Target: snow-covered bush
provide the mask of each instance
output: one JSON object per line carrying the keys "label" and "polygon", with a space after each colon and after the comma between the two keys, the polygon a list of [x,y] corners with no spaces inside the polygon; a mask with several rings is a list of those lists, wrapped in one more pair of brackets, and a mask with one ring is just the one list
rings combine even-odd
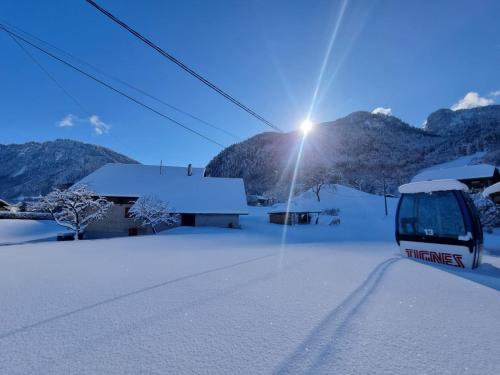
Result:
{"label": "snow-covered bush", "polygon": [[62,190],[56,189],[32,205],[31,210],[41,212],[49,212],[58,224],[75,232],[75,239],[79,239],[79,237],[90,223],[102,219],[107,211],[113,204],[97,194],[85,185],[76,185],[66,190]]}
{"label": "snow-covered bush", "polygon": [[158,225],[163,224],[169,226],[176,226],[179,222],[179,216],[168,204],[157,197],[148,195],[139,198],[129,210],[129,215],[134,218],[141,221],[141,226],[150,226],[154,234],[157,234],[156,228]]}
{"label": "snow-covered bush", "polygon": [[481,223],[485,229],[490,230],[494,227],[500,227],[500,206],[495,204],[493,201],[487,198],[483,197],[483,195],[479,193],[472,195],[473,200],[476,207],[479,213],[480,217]]}
{"label": "snow-covered bush", "polygon": [[47,212],[20,212],[4,211],[0,211],[0,220],[3,219],[8,219],[31,220],[52,220],[53,218],[51,214]]}

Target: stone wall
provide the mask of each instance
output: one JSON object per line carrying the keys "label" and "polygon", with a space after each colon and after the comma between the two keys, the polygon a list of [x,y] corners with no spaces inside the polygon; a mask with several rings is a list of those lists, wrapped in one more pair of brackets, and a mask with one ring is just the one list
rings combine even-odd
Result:
{"label": "stone wall", "polygon": [[[101,238],[123,236],[129,236],[129,228],[137,228],[137,235],[152,234],[151,227],[141,227],[141,222],[125,216],[125,212],[126,208],[130,208],[133,204],[119,204],[115,203],[108,211],[103,219],[90,224],[85,231],[85,238]],[[231,214],[195,214],[195,226],[233,227],[239,227],[239,215]],[[156,228],[158,232],[169,228],[165,225],[160,225]]]}
{"label": "stone wall", "polygon": [[119,204],[115,203],[108,211],[103,219],[92,223],[88,226],[85,232],[85,238],[99,238],[119,236],[129,236],[129,228],[136,228],[139,235],[151,233],[151,229],[147,228],[141,226],[139,221],[137,221],[132,218],[127,218],[125,215],[126,208],[130,208],[133,204]]}

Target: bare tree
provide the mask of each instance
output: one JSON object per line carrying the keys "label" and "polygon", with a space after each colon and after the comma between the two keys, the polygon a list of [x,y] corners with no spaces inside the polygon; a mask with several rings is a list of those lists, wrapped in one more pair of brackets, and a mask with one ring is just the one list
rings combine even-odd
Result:
{"label": "bare tree", "polygon": [[303,174],[302,183],[306,188],[311,188],[317,199],[320,203],[320,193],[322,189],[326,186],[333,189],[334,188],[333,184],[338,183],[341,179],[341,175],[332,168],[324,166],[320,166],[306,170]]}
{"label": "bare tree", "polygon": [[97,194],[86,186],[79,184],[65,190],[55,189],[50,193],[37,202],[32,205],[32,210],[39,211],[49,212],[58,224],[75,232],[75,239],[78,239],[90,223],[102,219],[107,211],[113,204]]}
{"label": "bare tree", "polygon": [[155,196],[148,195],[139,198],[129,210],[129,215],[134,218],[142,221],[141,226],[150,226],[154,234],[157,234],[156,227],[161,224],[165,224],[169,226],[175,225],[179,223],[179,215],[175,213],[173,209],[169,207],[167,203]]}

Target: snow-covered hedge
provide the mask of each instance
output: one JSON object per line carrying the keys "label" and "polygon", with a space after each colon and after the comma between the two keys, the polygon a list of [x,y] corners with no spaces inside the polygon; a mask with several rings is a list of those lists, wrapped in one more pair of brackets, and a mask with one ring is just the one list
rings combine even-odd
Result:
{"label": "snow-covered hedge", "polygon": [[4,211],[0,211],[0,219],[9,219],[32,220],[53,220],[52,215],[49,213],[37,212],[20,212]]}
{"label": "snow-covered hedge", "polygon": [[483,226],[486,230],[490,230],[494,227],[500,227],[500,206],[496,204],[491,200],[487,198],[483,197],[483,195],[479,193],[472,195],[473,200],[476,207],[479,213],[481,222]]}

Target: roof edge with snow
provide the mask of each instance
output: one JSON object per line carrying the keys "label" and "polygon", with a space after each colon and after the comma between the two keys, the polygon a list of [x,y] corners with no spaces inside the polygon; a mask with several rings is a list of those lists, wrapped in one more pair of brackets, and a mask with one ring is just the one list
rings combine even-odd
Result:
{"label": "roof edge with snow", "polygon": [[464,184],[456,180],[452,179],[441,179],[443,180],[422,181],[405,184],[399,187],[399,193],[404,194],[429,193],[439,191],[448,191],[457,190],[467,192],[469,191],[468,187]]}
{"label": "roof edge with snow", "polygon": [[483,196],[486,197],[490,196],[496,193],[500,193],[500,182],[497,183],[492,185],[485,189],[483,193]]}

